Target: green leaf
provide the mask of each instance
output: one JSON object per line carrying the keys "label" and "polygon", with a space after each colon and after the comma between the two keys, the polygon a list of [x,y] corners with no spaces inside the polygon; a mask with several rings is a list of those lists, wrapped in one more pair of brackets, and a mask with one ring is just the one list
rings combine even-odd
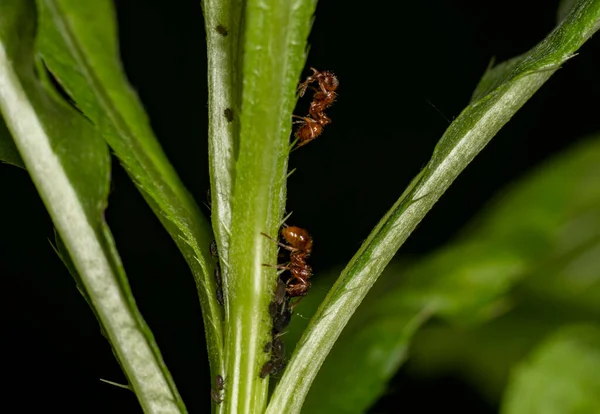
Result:
{"label": "green leaf", "polygon": [[33,3],[19,0],[5,0],[0,3],[0,109],[26,167],[66,247],[71,262],[79,275],[88,297],[140,402],[146,412],[181,413],[185,409],[150,332],[137,309],[110,232],[103,219],[109,189],[110,159],[107,146],[90,122],[63,101],[58,99],[56,91],[50,91],[33,59],[36,14]]}
{"label": "green leaf", "polygon": [[[509,299],[514,309],[507,315],[499,320],[478,328],[460,331],[438,328],[428,329],[416,338],[413,366],[418,370],[435,371],[448,366],[464,375],[491,397],[497,397],[508,374],[508,370],[548,329],[561,324],[596,319],[600,316],[600,203],[600,191],[597,184],[600,179],[600,136],[583,141],[546,164],[499,198],[499,202],[488,212],[464,241],[473,239],[486,246],[487,256],[492,257],[496,252],[512,249],[520,253],[524,268],[516,291],[511,292]],[[437,273],[455,271],[451,263],[441,263]],[[444,338],[444,334],[460,340],[454,345]],[[466,256],[465,266],[474,259]],[[446,345],[442,348],[434,345],[442,342]],[[481,378],[480,372],[485,369],[485,378]],[[454,319],[464,320],[455,314]]]}
{"label": "green leaf", "polygon": [[211,182],[212,223],[222,264],[223,278],[228,279],[229,236],[231,232],[233,186],[235,182],[235,163],[239,149],[239,142],[242,84],[241,67],[243,56],[240,40],[244,7],[244,0],[203,0],[202,5],[206,31],[208,63],[209,107],[209,163]]}
{"label": "green leaf", "polygon": [[[400,360],[400,354],[391,346],[386,350],[374,337],[372,346],[355,346],[355,336],[367,329],[376,331],[380,318],[385,325],[390,318],[397,321],[395,329],[388,327],[386,334],[403,342],[405,314],[411,310],[413,317],[433,306],[437,314],[463,324],[480,323],[506,310],[508,306],[520,306],[516,315],[475,331],[453,333],[452,337],[463,336],[463,341],[455,344],[443,336],[449,331],[433,328],[437,335],[429,333],[417,342],[417,365],[431,367],[436,359],[442,364],[457,366],[478,385],[494,392],[505,377],[509,364],[497,365],[506,360],[510,349],[513,362],[553,325],[565,322],[566,310],[580,304],[589,304],[581,315],[593,309],[600,315],[597,301],[600,297],[600,264],[595,253],[600,243],[600,190],[597,185],[600,174],[600,137],[583,141],[535,170],[507,191],[502,192],[487,210],[469,226],[471,230],[449,246],[411,265],[393,264],[388,275],[367,297],[360,310],[339,339],[336,352],[327,359],[305,406],[315,411],[340,409],[343,404],[356,404],[354,389],[330,385],[326,391],[341,397],[328,399],[334,407],[318,403],[321,389],[336,375],[354,382],[358,388],[372,376],[382,375],[379,391],[388,377],[388,365]],[[522,309],[520,302],[530,301],[529,291],[536,297],[546,297],[546,301],[555,300],[533,314]],[[361,363],[362,355],[376,352],[382,355],[382,365],[372,364],[359,370],[353,368]],[[548,290],[571,297],[571,302],[563,297],[561,307]],[[514,285],[526,281],[517,295],[505,296]],[[493,366],[498,368],[484,380],[479,379],[480,372]],[[338,355],[352,359],[356,364],[348,365]],[[515,337],[525,340],[515,344]]]}
{"label": "green leaf", "polygon": [[[393,347],[384,345],[394,337],[399,345],[405,342],[405,321],[433,308],[436,314],[464,325],[481,323],[504,312],[511,306],[519,306],[516,316],[501,320],[489,327],[483,327],[478,331],[454,332],[452,336],[465,338],[455,344],[446,336],[449,330],[434,329],[437,335],[429,333],[418,341],[416,349],[418,366],[432,366],[436,358],[442,364],[457,366],[480,386],[496,391],[510,365],[498,366],[501,361],[514,361],[551,326],[574,319],[576,314],[565,320],[567,312],[577,302],[590,304],[582,314],[593,308],[600,314],[597,301],[600,296],[600,265],[596,254],[600,241],[600,190],[597,185],[600,174],[600,137],[584,140],[533,171],[507,191],[503,191],[481,216],[468,226],[470,230],[450,245],[412,264],[398,263],[391,266],[382,280],[369,295],[336,344],[336,351],[325,362],[305,405],[312,412],[355,408],[359,402],[355,388],[332,383],[333,376],[346,378],[358,388],[381,391],[391,374],[390,365],[397,367],[403,356]],[[530,300],[530,285],[536,287],[532,296],[553,299],[545,290],[571,293],[571,302],[563,303],[561,307],[553,301],[540,310],[525,312],[519,303]],[[382,337],[373,336],[371,345],[356,346],[356,336],[367,330],[377,330],[380,319],[387,329]],[[372,363],[360,369],[363,357],[375,353],[381,356],[381,364]],[[493,366],[499,368],[485,377],[486,381],[479,379],[480,372]],[[362,385],[372,380],[369,376],[382,379],[378,387]],[[516,295],[506,296],[516,284],[524,281]],[[571,272],[564,274],[567,269],[583,272],[586,277],[579,279]],[[362,403],[366,408],[379,394],[374,393]],[[324,391],[328,393],[327,404],[321,403]],[[345,363],[344,358],[356,361],[351,365]],[[522,323],[510,325],[517,320]]]}
{"label": "green leaf", "polygon": [[[398,249],[426,214],[459,174],[513,115],[549,78],[600,26],[600,0],[580,0],[559,26],[508,71],[504,70],[501,79],[480,90],[489,90],[485,96],[477,95],[477,99],[471,103],[451,125],[435,148],[432,158],[374,230],[346,268],[315,315],[297,346],[285,372],[273,395],[268,412],[298,413],[319,369],[347,322]],[[482,297],[468,298],[469,292],[464,292],[458,287],[447,286],[478,306],[485,303],[510,286],[510,281],[520,273],[523,265],[513,252],[508,251],[480,263],[480,272],[461,275],[461,280],[475,291],[486,288]],[[462,312],[461,308],[441,295],[430,300],[426,309],[431,313],[445,308],[449,312]],[[352,408],[358,411],[368,405],[369,401],[352,399]],[[477,254],[478,245],[474,242],[469,248],[468,254]],[[417,294],[411,301],[413,307],[424,299]],[[499,308],[490,305],[483,313],[492,314]],[[508,275],[496,281],[492,278],[503,271]],[[328,390],[327,398],[320,399],[330,401],[333,393]]]}
{"label": "green leaf", "polygon": [[503,401],[501,412],[505,414],[535,413],[554,414],[579,414],[600,412],[600,341],[600,328],[595,325],[582,325],[564,328],[557,332],[541,344],[523,364],[514,372]]}
{"label": "green leaf", "polygon": [[85,115],[93,121],[124,166],[140,191],[182,252],[194,276],[198,289],[212,370],[215,375],[222,372],[222,343],[223,337],[222,310],[216,299],[216,284],[213,276],[215,265],[214,259],[210,257],[209,246],[213,239],[210,225],[200,212],[192,197],[186,190],[168,161],[153,133],[141,103],[127,81],[118,56],[116,26],[114,12],[111,0],[82,1],[76,0],[37,0],[40,13],[40,42],[39,49],[47,66]]}
{"label": "green leaf", "polygon": [[13,141],[10,133],[4,121],[0,116],[0,161],[6,163],[11,164],[18,167],[25,168],[24,164]]}
{"label": "green leaf", "polygon": [[277,239],[285,206],[285,187],[287,175],[287,160],[290,148],[291,117],[296,101],[296,86],[306,58],[306,44],[317,0],[248,0],[246,4],[243,40],[243,70],[239,141],[239,154],[237,158],[231,221],[231,235],[228,268],[229,272],[225,281],[228,300],[227,328],[225,340],[227,351],[226,373],[228,384],[226,397],[222,405],[225,412],[246,413],[262,412],[266,404],[268,380],[259,378],[261,367],[269,357],[264,351],[265,344],[271,340],[271,320],[268,310],[278,276],[275,268],[262,266],[266,263],[277,263],[277,245],[260,233],[266,233]]}

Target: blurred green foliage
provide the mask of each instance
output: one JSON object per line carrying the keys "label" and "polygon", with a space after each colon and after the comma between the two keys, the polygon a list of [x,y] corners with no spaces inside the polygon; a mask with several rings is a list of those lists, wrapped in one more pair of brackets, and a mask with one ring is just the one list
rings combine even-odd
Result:
{"label": "blurred green foliage", "polygon": [[546,340],[515,370],[505,396],[501,412],[505,414],[517,414],[542,413],[546,414],[585,413],[595,413],[600,412],[600,345],[600,328],[594,325],[568,326],[559,331]]}
{"label": "blurred green foliage", "polygon": [[[304,412],[362,412],[385,392],[386,384],[407,357],[411,357],[410,372],[423,375],[451,371],[461,373],[493,401],[499,401],[512,367],[547,334],[561,325],[597,319],[600,307],[600,168],[600,135],[582,140],[568,150],[535,169],[500,193],[453,243],[427,256],[411,262],[393,262],[367,297],[343,333],[323,366],[307,399]],[[315,293],[308,296],[297,309],[299,313],[286,340],[291,348],[336,272],[315,279]],[[416,336],[412,345],[413,335],[427,320],[433,318]]]}

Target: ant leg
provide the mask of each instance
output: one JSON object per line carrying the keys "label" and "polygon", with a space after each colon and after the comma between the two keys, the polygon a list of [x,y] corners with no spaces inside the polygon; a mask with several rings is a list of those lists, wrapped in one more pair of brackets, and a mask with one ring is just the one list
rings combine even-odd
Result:
{"label": "ant leg", "polygon": [[282,270],[289,270],[289,268],[287,265],[281,264],[276,265],[265,263],[263,263],[262,266],[266,267],[270,267]]}
{"label": "ant leg", "polygon": [[292,123],[297,124],[306,124],[310,122],[310,121],[314,121],[309,117],[305,117],[294,115],[291,116],[294,118],[300,119],[300,121],[295,121]]}
{"label": "ant leg", "polygon": [[313,74],[307,77],[305,81],[300,84],[298,88],[299,94],[301,97],[305,95],[306,90],[308,87],[308,85],[316,81],[317,81],[317,76],[318,70],[312,67],[309,69],[312,70]]}
{"label": "ant leg", "polygon": [[310,84],[316,81],[317,80],[312,77],[314,76],[309,76],[305,81],[298,86],[298,92],[300,97],[303,97],[305,94]]}
{"label": "ant leg", "polygon": [[331,119],[323,112],[322,111],[319,115],[319,119],[318,122],[323,126],[331,123]]}
{"label": "ant leg", "polygon": [[264,236],[270,240],[274,242],[279,246],[291,252],[294,252],[299,250],[295,248],[287,245],[279,241],[274,239],[268,235],[262,232],[260,234]]}
{"label": "ant leg", "polygon": [[295,303],[291,303],[291,300],[290,303],[288,305],[288,309],[291,311],[298,305],[304,296],[299,296],[295,298],[297,298],[298,299],[293,302]]}

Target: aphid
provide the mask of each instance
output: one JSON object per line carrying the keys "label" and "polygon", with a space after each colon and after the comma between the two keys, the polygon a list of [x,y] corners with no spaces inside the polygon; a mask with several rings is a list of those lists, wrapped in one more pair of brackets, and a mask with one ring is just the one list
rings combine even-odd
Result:
{"label": "aphid", "polygon": [[283,361],[285,358],[285,346],[283,340],[279,337],[277,337],[273,340],[272,345],[272,360],[279,361]]}
{"label": "aphid", "polygon": [[219,374],[215,376],[216,391],[215,389],[211,389],[211,397],[213,401],[217,404],[219,404],[223,401],[221,393],[222,390],[224,390],[224,381],[223,377]]}
{"label": "aphid", "polygon": [[213,258],[218,259],[219,255],[218,253],[218,249],[217,245],[216,240],[213,240],[210,244],[210,253]]}
{"label": "aphid", "polygon": [[270,360],[265,363],[261,369],[259,376],[259,377],[263,379],[265,378],[272,373],[275,367],[275,363],[271,360]]}
{"label": "aphid", "polygon": [[214,271],[214,276],[217,286],[222,286],[222,277],[220,265],[217,264]]}
{"label": "aphid", "polygon": [[223,400],[220,394],[217,390],[211,389],[211,397],[213,401],[217,404],[221,404]]}
{"label": "aphid", "polygon": [[227,36],[228,35],[228,31],[227,30],[223,25],[219,24],[218,24],[215,29],[219,34],[223,36]]}
{"label": "aphid", "polygon": [[271,372],[271,375],[276,375],[284,369],[286,364],[284,360],[279,360],[281,361],[276,361],[274,362],[274,366]]}
{"label": "aphid", "polygon": [[216,284],[216,296],[218,303],[222,306],[224,306],[224,301],[222,284],[222,280],[221,269],[220,267],[218,250],[216,240],[213,240],[210,244],[210,253],[213,258],[217,261],[216,266],[214,272],[214,276]]}
{"label": "aphid", "polygon": [[280,372],[285,366],[285,365],[284,361],[282,361],[268,360],[263,366],[259,374],[259,377],[263,379],[267,377],[266,376],[270,375],[274,375]]}
{"label": "aphid", "polygon": [[275,301],[271,301],[269,305],[269,313],[271,317],[271,318],[275,318],[279,313],[279,306]]}
{"label": "aphid", "polygon": [[233,113],[232,109],[228,108],[227,107],[224,111],[224,115],[229,123],[233,121]]}
{"label": "aphid", "polygon": [[273,302],[278,305],[280,305],[284,302],[286,293],[286,283],[281,280],[282,279],[278,279],[277,286],[275,291],[274,300]]}
{"label": "aphid", "polygon": [[216,381],[217,390],[222,391],[224,388],[224,381],[223,377],[219,374],[217,376],[216,374],[215,383]]}
{"label": "aphid", "polygon": [[218,285],[216,291],[216,298],[218,302],[221,306],[224,306],[224,297],[223,293],[222,286]]}
{"label": "aphid", "polygon": [[277,314],[273,319],[273,332],[276,334],[283,332],[287,327],[291,321],[292,312],[287,306],[282,312]]}
{"label": "aphid", "polygon": [[223,288],[222,285],[222,278],[220,265],[217,262],[217,264],[214,271],[214,276],[216,284],[216,296],[218,303],[222,306],[224,306]]}

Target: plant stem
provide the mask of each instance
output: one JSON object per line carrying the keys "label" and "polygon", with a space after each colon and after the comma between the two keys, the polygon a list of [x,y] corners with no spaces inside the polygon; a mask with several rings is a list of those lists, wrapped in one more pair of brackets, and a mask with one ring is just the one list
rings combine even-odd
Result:
{"label": "plant stem", "polygon": [[310,19],[317,4],[314,0],[250,0],[246,3],[243,44],[243,91],[241,101],[239,154],[236,166],[229,259],[229,276],[227,281],[228,309],[226,313],[226,368],[228,388],[224,398],[224,411],[230,413],[259,413],[265,409],[269,380],[258,378],[261,367],[269,357],[263,350],[265,343],[270,340],[270,320],[268,309],[277,277],[275,269],[263,266],[264,263],[276,263],[276,245],[259,233],[263,232],[277,237],[284,208],[291,116],[295,103],[295,90],[305,59],[306,40],[310,29]]}

